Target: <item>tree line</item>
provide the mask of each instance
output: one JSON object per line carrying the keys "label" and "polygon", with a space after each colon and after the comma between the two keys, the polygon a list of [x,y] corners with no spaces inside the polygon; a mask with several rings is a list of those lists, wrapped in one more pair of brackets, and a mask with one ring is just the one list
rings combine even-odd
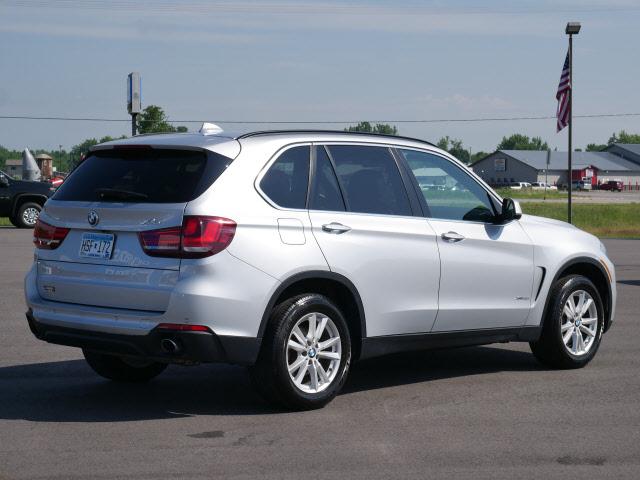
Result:
{"label": "tree line", "polygon": [[[127,136],[118,137],[104,136],[100,138],[89,138],[72,147],[69,151],[62,149],[47,150],[38,148],[31,150],[34,155],[45,153],[53,157],[53,165],[61,172],[68,172],[92,146]],[[137,130],[140,134],[153,133],[187,132],[187,126],[173,126],[162,108],[155,105],[149,105],[137,117]],[[435,144],[440,148],[447,151],[464,163],[470,164],[483,158],[492,152],[479,151],[474,153],[469,149],[465,147],[461,139],[446,136],[439,139]],[[540,137],[531,137],[517,132],[511,135],[503,137],[500,143],[496,146],[496,150],[548,150],[548,144]],[[399,135],[399,129],[393,125],[380,123],[374,124],[365,121],[348,127],[344,131],[392,135]],[[603,150],[613,143],[633,143],[640,144],[640,134],[632,134],[623,130],[612,135],[606,144],[589,143],[586,147],[586,151],[599,151]],[[0,168],[4,167],[7,159],[20,159],[22,155],[22,150],[10,150],[0,145]]]}
{"label": "tree line", "polygon": [[[548,143],[541,138],[536,136],[530,137],[524,134],[516,133],[509,136],[504,136],[493,151],[502,150],[540,150],[545,151],[549,149]],[[465,163],[470,164],[482,159],[493,152],[480,151],[473,153],[465,147],[461,139],[446,136],[439,139],[435,144],[440,148],[448,152],[458,159]],[[584,151],[602,151],[614,143],[633,144],[640,144],[640,134],[629,133],[624,130],[617,133],[613,133],[606,144],[589,143]],[[362,132],[378,134],[399,135],[397,127],[389,124],[379,124],[373,125],[368,122],[361,122],[357,125],[348,127],[344,131],[355,132]],[[578,148],[574,151],[583,151]]]}

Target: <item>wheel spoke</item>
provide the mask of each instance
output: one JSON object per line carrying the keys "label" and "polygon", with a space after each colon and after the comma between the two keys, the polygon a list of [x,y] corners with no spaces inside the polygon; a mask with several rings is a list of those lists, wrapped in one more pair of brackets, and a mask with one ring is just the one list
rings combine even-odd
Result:
{"label": "wheel spoke", "polygon": [[314,391],[318,389],[318,372],[316,366],[316,362],[312,362],[309,366],[310,378],[310,383],[311,387]]}
{"label": "wheel spoke", "polygon": [[304,345],[306,344],[306,340],[305,336],[298,326],[296,325],[292,331],[292,333],[300,344]]}
{"label": "wheel spoke", "polygon": [[566,323],[562,325],[561,330],[561,332],[564,332],[572,327],[574,325],[570,322],[566,322]]}
{"label": "wheel spoke", "polygon": [[579,298],[577,306],[575,308],[576,313],[577,313],[581,314],[585,301],[586,295],[584,291],[581,291],[578,298]]}
{"label": "wheel spoke", "polygon": [[319,351],[317,354],[317,358],[322,358],[336,360],[340,360],[340,354],[336,352],[323,351]]}
{"label": "wheel spoke", "polygon": [[332,346],[340,341],[340,337],[334,337],[318,344],[318,350],[322,351]]}
{"label": "wheel spoke", "polygon": [[308,321],[309,327],[307,335],[307,340],[313,340],[315,336],[316,328],[316,315],[315,313],[311,315],[310,314]]}
{"label": "wheel spoke", "polygon": [[596,322],[597,322],[597,318],[583,318],[581,321],[582,325],[590,325]]}
{"label": "wheel spoke", "polygon": [[305,346],[300,344],[292,339],[289,339],[288,343],[288,347],[298,352],[301,352],[306,350]]}
{"label": "wheel spoke", "polygon": [[595,333],[585,326],[583,325],[580,326],[580,331],[584,333],[590,337],[594,337],[595,335]]}
{"label": "wheel spoke", "polygon": [[563,342],[567,345],[573,334],[573,330],[569,330],[563,337]]}
{"label": "wheel spoke", "polygon": [[294,380],[296,384],[297,384],[301,385],[304,377],[309,367],[307,359],[305,357],[305,361],[301,366]]}
{"label": "wheel spoke", "polygon": [[585,348],[584,339],[579,329],[578,329],[577,333],[578,341],[578,351],[580,352],[584,350]]}
{"label": "wheel spoke", "polygon": [[328,317],[322,317],[319,324],[316,329],[314,337],[314,341],[319,341],[322,336],[323,333],[328,321]]}
{"label": "wheel spoke", "polygon": [[591,306],[593,302],[594,301],[590,298],[588,299],[587,299],[583,306],[581,311],[580,312],[580,316],[582,316],[588,313],[588,311]]}
{"label": "wheel spoke", "polygon": [[575,315],[575,305],[574,300],[572,295],[567,301],[565,305],[565,308],[569,307],[568,308],[570,312],[570,317],[574,317]]}
{"label": "wheel spoke", "polygon": [[564,307],[564,313],[568,320],[574,317],[574,315],[570,306],[568,302]]}
{"label": "wheel spoke", "polygon": [[289,372],[293,374],[302,364],[307,362],[307,357],[300,355],[293,364],[291,364],[288,368]]}
{"label": "wheel spoke", "polygon": [[320,362],[316,362],[316,368],[322,382],[323,383],[329,382],[329,377],[323,366],[322,366]]}
{"label": "wheel spoke", "polygon": [[577,354],[578,352],[578,340],[579,334],[577,329],[574,329],[572,333],[572,349],[574,354]]}

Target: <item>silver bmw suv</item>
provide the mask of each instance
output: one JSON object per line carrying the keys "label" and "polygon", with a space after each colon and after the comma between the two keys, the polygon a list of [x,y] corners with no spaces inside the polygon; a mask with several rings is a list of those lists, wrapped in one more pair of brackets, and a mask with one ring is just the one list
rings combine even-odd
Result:
{"label": "silver bmw suv", "polygon": [[551,368],[584,367],[594,356],[613,319],[616,299],[614,268],[600,240],[564,222],[522,214],[516,201],[501,198],[458,160],[427,142],[402,137],[323,131],[275,131],[231,136],[208,124],[198,133],[142,136],[97,145],[46,204],[34,231],[35,261],[25,280],[28,324],[37,339],[81,348],[88,363],[98,374],[115,381],[146,381],[158,375],[171,363],[222,362],[249,366],[254,385],[265,398],[293,410],[323,407],[340,391],[355,360],[407,350],[513,341],[529,342],[535,357]]}

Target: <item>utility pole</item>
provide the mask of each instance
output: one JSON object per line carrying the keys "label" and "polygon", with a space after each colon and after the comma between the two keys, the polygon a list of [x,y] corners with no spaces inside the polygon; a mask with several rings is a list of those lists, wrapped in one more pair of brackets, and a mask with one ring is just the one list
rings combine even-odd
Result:
{"label": "utility pole", "polygon": [[548,148],[547,153],[546,161],[545,176],[545,183],[544,196],[544,200],[546,200],[547,187],[548,183],[548,172],[549,168],[551,151]]}

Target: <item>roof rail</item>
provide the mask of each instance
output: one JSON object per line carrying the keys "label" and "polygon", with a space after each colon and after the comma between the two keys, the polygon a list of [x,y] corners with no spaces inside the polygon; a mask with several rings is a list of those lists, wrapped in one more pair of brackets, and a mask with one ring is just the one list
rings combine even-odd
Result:
{"label": "roof rail", "polygon": [[394,139],[399,139],[413,141],[427,144],[434,147],[438,146],[426,140],[416,138],[403,136],[368,132],[353,132],[341,130],[308,129],[294,129],[292,130],[267,130],[251,132],[237,136],[236,139],[240,139],[263,135],[278,134],[313,133],[336,134],[372,136]]}

